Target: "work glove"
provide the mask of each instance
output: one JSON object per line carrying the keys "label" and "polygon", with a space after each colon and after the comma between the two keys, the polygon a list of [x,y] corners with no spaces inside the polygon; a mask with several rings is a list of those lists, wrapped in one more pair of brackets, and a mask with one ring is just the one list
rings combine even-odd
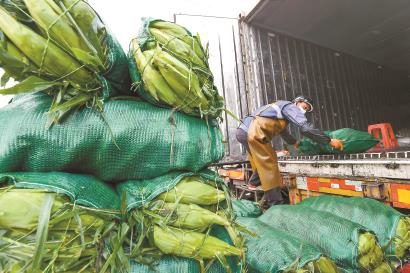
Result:
{"label": "work glove", "polygon": [[338,139],[331,139],[330,143],[329,143],[332,148],[342,151],[344,147],[343,141]]}

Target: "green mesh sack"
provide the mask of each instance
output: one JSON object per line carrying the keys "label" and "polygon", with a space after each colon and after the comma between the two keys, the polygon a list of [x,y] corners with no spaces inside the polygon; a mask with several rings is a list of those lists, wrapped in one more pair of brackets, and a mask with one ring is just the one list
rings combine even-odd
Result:
{"label": "green mesh sack", "polygon": [[[113,90],[118,94],[122,94],[124,95],[131,94],[130,90],[131,82],[130,76],[128,68],[128,60],[127,56],[123,50],[121,46],[114,36],[108,34],[106,38],[107,40],[107,45],[109,50],[107,56],[109,69],[105,72],[103,76],[109,84],[111,90]],[[105,97],[114,95],[116,93],[112,94],[104,93]],[[104,92],[108,92],[108,88],[105,88]]]}
{"label": "green mesh sack", "polygon": [[384,262],[384,256],[380,247],[377,242],[377,238],[364,227],[358,224],[353,222],[326,212],[315,210],[311,208],[302,206],[281,205],[279,206],[273,206],[257,219],[270,226],[287,232],[298,238],[307,242],[315,246],[336,263],[338,267],[347,272],[367,272],[372,270]]}
{"label": "green mesh sack", "polygon": [[[224,181],[215,172],[208,170],[203,170],[198,173],[186,172],[173,172],[153,179],[126,181],[117,185],[117,190],[119,194],[126,197],[126,210],[131,214],[151,202],[162,193],[166,192],[172,189],[184,178],[192,176],[199,176],[213,184],[217,184],[217,187],[224,187]],[[143,263],[131,262],[131,272],[168,272],[172,273],[187,272],[200,273],[200,267],[198,261],[194,259],[179,257],[175,257],[171,255],[163,255],[159,260],[153,258],[154,262],[151,267]],[[216,225],[212,225],[210,230],[209,235],[217,238],[233,246],[233,243],[224,227]],[[208,273],[223,273],[228,271],[216,260],[212,261],[208,260],[204,260],[204,265]],[[226,257],[227,262],[233,273],[243,272],[243,265],[240,258],[232,257]],[[151,223],[147,222],[145,228]],[[146,221],[139,218],[141,222]],[[146,255],[145,259],[149,259]],[[141,226],[136,228],[142,228]]]}
{"label": "green mesh sack", "polygon": [[359,153],[364,152],[379,143],[379,140],[370,134],[366,132],[356,130],[348,128],[343,128],[338,130],[332,131],[326,131],[325,134],[331,138],[338,139],[343,141],[344,147],[343,152],[336,149],[332,149],[330,145],[319,144],[306,137],[300,142],[299,151],[305,154],[338,154]]}
{"label": "green mesh sack", "polygon": [[[128,212],[132,213],[133,210],[137,210],[148,204],[161,194],[172,189],[184,178],[192,176],[199,176],[220,188],[225,187],[223,180],[215,172],[208,170],[203,170],[197,173],[188,172],[174,172],[152,179],[125,181],[116,186],[118,194],[126,197],[125,207]],[[175,257],[168,255],[164,255],[151,266],[136,262],[131,263],[132,272],[168,272],[172,273],[185,272],[200,272],[200,267],[197,260],[179,257]],[[217,238],[233,246],[233,243],[224,227],[217,225],[213,225],[210,230],[209,235]],[[217,261],[204,260],[204,265],[208,273],[223,273],[227,270]],[[230,269],[235,273],[243,272],[243,265],[240,259],[235,257],[226,257]]]}
{"label": "green mesh sack", "polygon": [[91,176],[87,175],[74,174],[58,172],[40,173],[42,172],[17,172],[13,173],[0,173],[0,186],[12,185],[16,188],[37,189],[41,189],[62,194],[70,198],[71,202],[80,205],[93,208],[104,209],[119,209],[120,205],[120,199],[114,189],[113,189],[101,181]]}
{"label": "green mesh sack", "polygon": [[391,207],[384,204],[376,200],[358,197],[347,197],[328,196],[324,196],[313,197],[305,199],[300,205],[312,208],[321,211],[325,211],[357,223],[374,232],[377,236],[381,244],[386,250],[386,256],[395,256],[399,258],[404,258],[405,254],[409,255],[410,245],[410,218],[399,212]]}
{"label": "green mesh sack", "polygon": [[[131,261],[131,273],[192,273],[200,273],[200,267],[198,261],[194,259],[188,258],[178,257],[170,255],[163,255],[160,259],[150,266]],[[205,261],[204,265],[206,269],[206,273],[225,273],[228,271],[217,261]],[[229,236],[224,228],[219,226],[214,226],[209,234],[231,244],[233,244]],[[238,258],[228,257],[227,259],[232,273],[240,273],[245,271],[244,266]]]}
{"label": "green mesh sack", "polygon": [[42,91],[54,97],[53,103],[50,107],[50,122],[57,123],[68,113],[78,107],[83,106],[91,107],[102,111],[104,99],[117,95],[131,95],[127,56],[118,42],[98,14],[85,0],[64,0],[57,3],[50,1],[42,1],[37,4],[21,1],[17,3],[12,1],[3,1],[1,10],[4,20],[0,34],[0,63],[6,73],[1,77],[0,86],[4,87],[11,77],[18,83],[10,87],[1,89],[0,94],[18,94]]}
{"label": "green mesh sack", "polygon": [[[296,272],[296,270],[306,269],[313,266],[313,263],[318,261],[323,255],[316,247],[297,238],[279,229],[270,226],[254,218],[244,217],[239,217],[238,222],[256,234],[253,236],[245,234],[247,251],[246,256],[246,261],[248,266],[249,272],[259,273]],[[326,271],[305,271],[308,272],[337,272],[336,266],[330,262]]]}
{"label": "green mesh sack", "polygon": [[[119,199],[114,190],[98,180],[90,176],[65,173],[0,173],[0,246],[1,250],[0,261],[0,272],[101,272],[126,272],[127,264],[121,263],[126,258],[124,253],[114,250],[116,246],[121,244],[118,237]],[[103,265],[107,270],[102,270]]]}
{"label": "green mesh sack", "polygon": [[[141,28],[136,38],[131,41],[128,57],[130,74],[133,88],[140,97],[157,106],[171,108],[189,115],[214,118],[220,117],[225,105],[223,97],[219,95],[217,88],[214,84],[214,79],[208,63],[208,49],[202,46],[199,34],[193,35],[185,27],[159,19],[143,18]],[[152,28],[156,31],[153,35]]]}
{"label": "green mesh sack", "polygon": [[142,264],[132,261],[131,264],[131,269],[130,273],[185,273],[189,272],[195,273],[199,273],[200,269],[197,261],[187,258],[176,257],[169,255],[165,255],[157,262],[151,267],[147,265]]}
{"label": "green mesh sack", "polygon": [[166,192],[175,187],[184,177],[193,176],[197,175],[208,180],[214,181],[219,185],[223,185],[223,180],[215,172],[208,170],[203,170],[197,173],[189,172],[172,172],[165,175],[161,176],[151,179],[137,180],[133,180],[127,181],[120,183],[116,186],[117,193],[121,196],[124,192],[126,196],[126,207],[127,211],[134,209],[139,208],[148,203],[152,201],[159,195],[164,192]]}
{"label": "green mesh sack", "polygon": [[259,207],[257,203],[249,201],[250,200],[232,200],[232,205],[235,215],[239,217],[252,217],[254,218],[259,216],[263,213],[262,212],[261,208]]}
{"label": "green mesh sack", "polygon": [[90,174],[102,180],[110,182],[157,177],[174,170],[198,171],[212,162],[220,160],[224,153],[224,146],[221,139],[221,133],[217,125],[196,118],[173,112],[167,109],[157,108],[145,102],[113,100],[105,104],[104,115],[91,109],[85,109],[78,111],[67,117],[64,123],[55,125],[47,129],[47,111],[52,99],[42,93],[25,96],[0,109],[0,172],[21,171],[38,171],[42,172],[59,171]]}

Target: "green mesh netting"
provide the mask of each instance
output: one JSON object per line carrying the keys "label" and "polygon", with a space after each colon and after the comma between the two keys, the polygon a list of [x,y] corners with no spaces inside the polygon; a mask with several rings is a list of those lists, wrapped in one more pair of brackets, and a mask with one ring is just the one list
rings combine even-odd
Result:
{"label": "green mesh netting", "polygon": [[259,216],[263,213],[262,212],[261,208],[259,207],[257,203],[247,200],[232,200],[232,205],[235,215],[239,217],[252,217],[254,218]]}
{"label": "green mesh netting", "polygon": [[120,205],[120,200],[116,192],[109,186],[92,176],[57,172],[42,173],[40,172],[16,172],[14,173],[0,173],[0,186],[13,185],[17,188],[39,189],[43,189],[62,194],[68,196],[73,203],[89,207],[103,209],[118,209]]}
{"label": "green mesh netting", "polygon": [[[131,273],[200,273],[200,267],[198,261],[188,258],[178,257],[170,255],[165,255],[152,266],[143,265],[136,262],[131,262]],[[232,245],[232,242],[228,234],[224,228],[220,226],[213,226],[210,235],[218,238]],[[206,273],[227,273],[226,269],[216,260],[212,261],[205,261]],[[237,273],[244,272],[242,266],[240,259],[235,257],[227,257],[227,260],[232,271],[232,273]]]}
{"label": "green mesh netting", "polygon": [[372,199],[357,197],[347,197],[328,196],[322,195],[324,196],[313,197],[305,199],[300,205],[312,208],[321,211],[325,211],[357,223],[365,227],[374,232],[377,236],[381,245],[386,248],[386,255],[395,255],[395,245],[392,241],[396,235],[397,226],[401,218],[405,217],[404,215],[391,207],[387,206],[380,202]]}
{"label": "green mesh netting", "polygon": [[254,237],[246,234],[246,245],[247,249],[246,256],[247,265],[249,266],[249,272],[262,273],[268,272],[272,273],[281,272],[288,269],[296,263],[298,269],[303,267],[309,262],[317,260],[323,255],[316,247],[297,238],[279,229],[270,226],[254,218],[244,217],[240,217],[236,220],[241,224],[258,235]]}
{"label": "green mesh netting", "polygon": [[103,75],[100,75],[103,79],[107,81],[104,85],[103,95],[106,97],[112,96],[115,94],[129,94],[133,93],[130,90],[131,82],[130,75],[128,69],[128,59],[126,55],[121,46],[114,36],[107,34],[106,38],[108,51],[107,55],[108,69]]}
{"label": "green mesh netting", "polygon": [[126,205],[127,211],[133,209],[138,208],[148,203],[157,197],[158,195],[171,189],[185,177],[197,175],[209,180],[214,181],[219,184],[223,183],[223,181],[215,172],[208,170],[204,170],[195,174],[191,172],[172,172],[162,176],[157,177],[152,179],[138,180],[132,180],[119,183],[116,187],[118,194],[119,192],[120,197],[124,191],[126,194]]}
{"label": "green mesh netting", "polygon": [[135,262],[131,262],[131,269],[130,273],[189,273],[195,273],[200,272],[200,270],[198,262],[192,259],[177,257],[169,255],[165,255],[155,264],[151,268],[147,265],[140,264]]}
{"label": "green mesh netting", "polygon": [[[218,118],[223,110],[225,110],[225,106],[223,98],[218,93],[217,88],[214,84],[212,72],[207,67],[207,71],[202,71],[198,68],[190,67],[194,64],[180,59],[180,61],[186,63],[188,67],[193,68],[193,71],[201,78],[206,77],[211,85],[211,90],[205,91],[202,85],[202,89],[208,101],[212,104],[209,110],[202,113],[197,112],[197,111],[186,113],[187,114],[195,116],[201,116],[204,114],[212,118]],[[171,106],[157,101],[144,87],[141,74],[135,62],[133,50],[131,46],[128,53],[129,71],[132,84],[132,89],[136,91],[139,96],[150,103],[160,107],[170,108]],[[149,18],[142,18],[142,25],[137,36],[140,48],[145,51],[149,42],[155,42],[156,40],[154,36],[150,34],[149,28],[152,23],[165,20]],[[187,29],[186,30],[188,35],[193,36]],[[172,54],[176,53],[171,50],[167,50]],[[175,36],[172,38],[179,38]]]}
{"label": "green mesh netting", "polygon": [[258,219],[272,227],[280,229],[285,231],[300,239],[305,241],[317,247],[326,255],[330,258],[341,268],[349,272],[359,272],[358,257],[358,245],[360,233],[366,231],[364,227],[358,224],[326,212],[314,210],[308,207],[301,206],[281,205],[279,206],[273,206],[262,215]]}
{"label": "green mesh netting", "polygon": [[[211,181],[221,186],[224,180],[211,170],[203,170],[197,173],[187,172],[174,172],[152,179],[127,181],[117,185],[117,191],[121,196],[124,191],[126,194],[126,207],[127,211],[138,208],[151,201],[160,194],[173,188],[179,181],[185,177],[195,175]],[[132,272],[150,273],[153,272],[176,273],[183,273],[188,272],[196,273],[201,271],[197,260],[179,257],[175,257],[168,255],[164,255],[153,267],[133,262],[131,265]],[[233,245],[228,233],[223,226],[213,225],[209,234],[226,242]],[[240,273],[242,268],[240,259],[235,257],[227,257],[227,260],[233,273]],[[206,273],[224,273],[227,271],[216,259],[210,266]],[[205,264],[207,267],[208,260]]]}
{"label": "green mesh netting", "polygon": [[334,149],[329,145],[325,145],[319,144],[306,137],[300,142],[299,151],[305,154],[339,154],[358,153],[366,151],[375,145],[379,143],[379,140],[370,134],[366,132],[356,130],[348,128],[343,128],[338,130],[332,131],[326,131],[325,134],[332,138],[339,139],[343,141],[344,145],[343,151],[341,151]]}
{"label": "green mesh netting", "polygon": [[0,172],[21,171],[63,171],[90,174],[105,181],[113,182],[134,179],[142,179],[160,176],[174,170],[198,171],[212,162],[220,160],[224,153],[224,147],[220,130],[216,124],[209,124],[205,121],[179,113],[175,113],[168,109],[157,108],[145,102],[115,100],[107,102],[104,107],[104,115],[92,109],[85,109],[78,111],[67,117],[63,124],[54,125],[50,129],[46,128],[48,118],[46,114],[52,99],[42,93],[25,96],[0,109],[0,168]]}

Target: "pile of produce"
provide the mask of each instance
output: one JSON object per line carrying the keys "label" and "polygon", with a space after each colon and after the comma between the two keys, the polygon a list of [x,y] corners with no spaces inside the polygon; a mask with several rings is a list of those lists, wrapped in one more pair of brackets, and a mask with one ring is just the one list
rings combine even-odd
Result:
{"label": "pile of produce", "polygon": [[[48,119],[47,112],[52,102],[50,97],[44,94],[39,93],[20,97],[0,110],[0,172],[31,171],[38,171],[42,172],[55,171],[90,174],[104,181],[113,182],[135,179],[151,178],[163,175],[174,170],[180,170],[199,171],[209,164],[222,158],[224,153],[224,147],[220,130],[216,124],[180,113],[174,113],[169,109],[159,108],[145,102],[126,100],[111,100],[106,102],[104,108],[105,122],[99,113],[91,109],[85,108],[73,113],[62,123],[47,129],[46,124]],[[170,124],[170,115],[174,117]]]}
{"label": "pile of produce", "polygon": [[103,110],[103,99],[116,93],[129,94],[129,75],[127,67],[127,58],[121,47],[109,33],[105,25],[95,11],[85,1],[69,0],[60,1],[46,0],[5,0],[0,2],[0,66],[7,72],[2,76],[1,83],[3,87],[10,77],[19,82],[16,86],[0,90],[0,94],[18,94],[42,91],[54,97],[49,110],[52,124],[57,122],[71,110],[85,105],[99,110]]}
{"label": "pile of produce", "polygon": [[300,143],[298,150],[302,153],[311,155],[328,154],[340,154],[359,153],[364,152],[378,144],[380,140],[376,138],[369,133],[348,128],[344,128],[333,131],[325,131],[324,133],[328,136],[333,139],[338,139],[343,141],[344,147],[342,151],[333,148],[328,145],[319,144],[315,142],[308,138],[304,137]]}
{"label": "pile of produce", "polygon": [[374,232],[379,240],[382,247],[386,249],[387,258],[393,256],[400,259],[408,258],[410,250],[410,217],[404,215],[391,207],[387,206],[376,200],[366,198],[354,197],[349,198],[333,196],[327,196],[326,195],[306,199],[299,205],[312,208],[321,211],[325,211],[357,223]]}
{"label": "pile of produce", "polygon": [[[273,206],[257,219],[270,226],[287,232],[290,234],[315,246],[336,263],[339,268],[348,272],[380,272],[379,267],[386,267],[384,254],[375,235],[364,227],[358,224],[332,214],[327,212],[315,210],[308,207],[300,206],[281,205],[279,206]],[[391,270],[383,272],[391,272]]]}
{"label": "pile of produce", "polygon": [[1,236],[0,243],[1,252],[0,257],[0,272],[104,272],[108,270],[123,270],[127,268],[127,264],[123,265],[117,257],[118,253],[112,252],[113,247],[118,241],[115,223],[117,216],[114,212],[100,209],[93,209],[73,204],[67,197],[56,193],[38,189],[19,189],[12,187],[2,187],[0,191],[0,232]]}
{"label": "pile of produce", "polygon": [[131,77],[135,88],[141,96],[158,105],[167,106],[190,115],[201,116],[218,117],[224,108],[223,98],[219,95],[213,81],[213,76],[208,63],[208,50],[203,48],[198,34],[194,36],[185,28],[176,24],[160,20],[148,20],[144,20],[144,25],[137,38],[132,40],[129,56]]}
{"label": "pile of produce", "polygon": [[[3,88],[11,77],[19,83],[14,86],[0,90],[1,94],[39,93],[15,97],[11,103],[0,110],[0,173],[0,188],[0,272],[90,272],[243,273],[289,272],[296,273],[376,272],[387,273],[391,271],[370,225],[365,227],[326,212],[314,210],[306,206],[275,206],[258,218],[235,218],[239,215],[257,217],[262,213],[252,202],[235,201],[234,206],[224,181],[206,167],[223,157],[224,148],[218,122],[225,105],[214,84],[214,79],[208,63],[208,49],[202,46],[199,35],[193,35],[182,26],[161,20],[146,20],[138,37],[132,40],[128,58],[94,10],[84,0],[1,0],[0,5],[0,67],[6,70],[0,82]],[[400,216],[394,228],[394,254],[403,257],[408,248],[409,219]],[[133,81],[133,88],[146,102],[125,96],[107,101],[112,96],[130,94],[130,75]],[[345,151],[350,152],[352,146],[364,148],[358,136],[355,144],[345,143]]]}
{"label": "pile of produce", "polygon": [[[211,179],[210,172],[203,172],[198,175],[179,173],[171,174],[160,179],[152,180],[124,182],[117,187],[118,191],[125,192],[127,197],[127,207],[130,217],[129,222],[135,222],[135,242],[130,243],[131,257],[141,264],[157,261],[162,254],[171,255],[198,260],[201,272],[214,263],[214,261],[219,261],[228,272],[233,272],[226,257],[236,256],[239,263],[244,254],[243,244],[237,226],[232,219],[227,202],[228,193],[219,180]],[[224,232],[230,235],[231,240],[225,241],[217,237]],[[215,231],[216,225],[225,231]],[[143,198],[139,188],[145,189]]]}

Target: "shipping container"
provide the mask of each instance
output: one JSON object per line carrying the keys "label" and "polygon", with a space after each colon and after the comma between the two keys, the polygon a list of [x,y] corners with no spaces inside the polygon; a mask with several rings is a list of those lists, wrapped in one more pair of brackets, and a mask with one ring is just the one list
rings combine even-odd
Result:
{"label": "shipping container", "polygon": [[[278,100],[289,100],[300,94],[312,97],[316,111],[308,115],[309,121],[316,127],[323,130],[333,130],[346,127],[366,131],[369,124],[390,123],[396,135],[401,137],[401,147],[399,151],[388,151],[338,156],[305,156],[281,157],[279,161],[284,187],[288,188],[291,203],[296,203],[306,197],[321,194],[372,197],[399,208],[410,208],[409,190],[410,176],[410,148],[407,143],[410,139],[410,35],[408,25],[410,13],[410,2],[401,0],[384,1],[380,0],[344,1],[335,0],[317,1],[310,0],[278,1],[260,0],[253,10],[236,18],[230,18],[178,15],[176,21],[205,34],[210,46],[210,62],[220,94],[224,96],[228,109],[241,119],[262,105]],[[221,126],[226,142],[226,154],[222,164],[240,163],[240,169],[220,171],[231,180],[245,180],[249,169],[244,151],[234,137],[238,121],[226,114]],[[285,144],[278,137],[272,142],[276,150],[282,150]],[[290,128],[293,135],[301,137],[296,128]],[[208,31],[211,26],[214,31]]]}
{"label": "shipping container", "polygon": [[[369,124],[390,122],[396,134],[409,137],[410,127],[410,36],[407,25],[407,19],[410,14],[410,2],[397,0],[391,1],[273,1],[261,0],[252,11],[238,19],[230,18],[197,17],[178,15],[177,22],[188,25],[195,25],[195,29],[208,35],[211,47],[211,65],[216,77],[218,88],[227,101],[227,107],[240,118],[248,114],[260,106],[279,99],[289,100],[299,94],[307,95],[313,99],[316,111],[308,116],[313,125],[323,130],[332,130],[347,127],[366,131]],[[226,149],[226,160],[244,159],[244,153],[235,141],[235,132],[238,122],[226,115],[222,128],[227,142]],[[274,139],[275,149],[281,149],[283,145],[281,139]],[[296,128],[291,128],[292,133],[300,137]],[[211,36],[209,29],[212,25],[214,30]]]}

